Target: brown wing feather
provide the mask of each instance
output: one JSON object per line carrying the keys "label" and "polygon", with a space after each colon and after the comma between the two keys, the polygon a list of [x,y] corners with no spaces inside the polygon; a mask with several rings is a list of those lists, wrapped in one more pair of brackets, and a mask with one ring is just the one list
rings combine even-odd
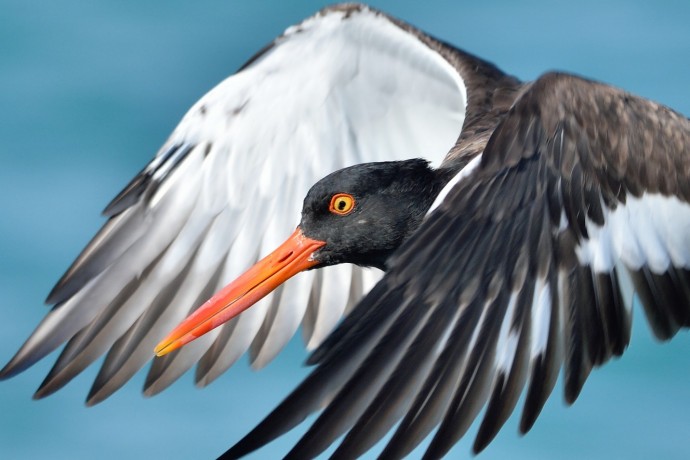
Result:
{"label": "brown wing feather", "polygon": [[[346,458],[360,455],[398,421],[402,420],[383,453],[383,458],[398,458],[410,452],[435,426],[439,426],[425,457],[442,457],[465,432],[483,404],[489,403],[474,448],[478,452],[490,443],[512,411],[524,386],[528,388],[520,431],[530,430],[555,384],[560,366],[564,364],[566,401],[573,403],[593,368],[622,353],[630,340],[630,308],[621,279],[630,279],[616,267],[604,273],[579,260],[578,246],[586,243],[594,226],[605,225],[612,211],[644,193],[661,193],[688,202],[690,121],[670,109],[605,85],[564,74],[550,73],[525,88],[489,138],[478,168],[462,179],[396,255],[394,263],[380,284],[354,310],[352,316],[315,353],[316,371],[267,418],[222,458],[235,458],[261,446],[302,420],[305,411],[289,412],[297,401],[312,400],[312,410],[326,402],[315,384],[342,388],[327,402],[324,414],[289,455],[317,454],[342,432],[348,432],[335,456]],[[686,269],[670,265],[666,274],[652,273],[645,264],[640,275],[631,276],[660,338],[670,338],[680,327],[690,327],[690,296]],[[371,318],[403,318],[411,315],[410,305],[437,305],[434,315],[426,315],[424,328],[435,332],[424,339],[402,340],[390,331],[365,341],[361,332],[390,327],[377,325]],[[343,359],[346,350],[373,367],[359,367],[324,378],[325,372]],[[382,377],[373,389],[361,383],[363,375]],[[364,400],[372,402],[368,409],[350,406]],[[487,136],[475,132],[478,146]],[[331,415],[347,413],[347,422]],[[425,363],[416,352],[435,362]],[[438,350],[429,354],[431,340]],[[466,165],[468,157],[454,160]],[[455,152],[463,150],[461,138]],[[452,304],[455,310],[437,306]],[[401,394],[407,402],[399,405]]]}

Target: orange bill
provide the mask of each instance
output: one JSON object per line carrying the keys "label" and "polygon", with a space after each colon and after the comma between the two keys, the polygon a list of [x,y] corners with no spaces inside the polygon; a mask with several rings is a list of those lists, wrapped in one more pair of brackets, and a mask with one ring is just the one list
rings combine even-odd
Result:
{"label": "orange bill", "polygon": [[307,238],[298,227],[292,235],[278,248],[216,294],[181,323],[163,340],[155,348],[156,355],[162,356],[186,344],[235,317],[254,304],[297,273],[315,266],[317,262],[312,258],[313,252],[325,245],[325,242]]}

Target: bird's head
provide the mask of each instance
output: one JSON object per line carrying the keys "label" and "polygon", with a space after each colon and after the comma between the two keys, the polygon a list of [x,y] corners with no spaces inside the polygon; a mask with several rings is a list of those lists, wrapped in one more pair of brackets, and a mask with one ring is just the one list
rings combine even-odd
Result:
{"label": "bird's head", "polygon": [[423,159],[403,161],[362,164],[339,170],[323,178],[312,187],[305,198],[298,230],[308,239],[324,243],[310,256],[317,264],[312,268],[345,263],[376,267],[384,270],[389,257],[418,227],[439,190],[439,184],[436,174]]}
{"label": "bird's head", "polygon": [[274,251],[216,294],[176,328],[155,349],[156,354],[163,355],[197,338],[241,313],[295,274],[305,270],[343,263],[351,263],[385,269],[387,260],[393,253],[417,228],[445,182],[437,171],[431,169],[425,160],[414,160],[362,164],[339,170],[323,178],[312,187],[305,198],[300,223],[292,235]]}

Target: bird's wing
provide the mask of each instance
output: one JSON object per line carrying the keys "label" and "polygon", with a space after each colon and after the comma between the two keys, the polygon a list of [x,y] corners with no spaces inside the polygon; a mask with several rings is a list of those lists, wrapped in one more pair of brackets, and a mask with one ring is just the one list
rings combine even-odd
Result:
{"label": "bird's wing", "polygon": [[[152,350],[163,335],[220,287],[278,244],[297,225],[302,199],[315,181],[336,169],[361,162],[411,158],[423,155],[438,163],[457,140],[464,118],[467,92],[454,67],[415,34],[384,15],[364,7],[351,5],[329,8],[291,28],[236,73],[201,98],[184,117],[158,154],[104,210],[109,219],[50,293],[47,301],[55,306],[0,375],[7,378],[28,367],[63,343],[69,341],[36,395],[42,398],[58,389],[107,351],[107,356],[89,396],[89,405],[102,400],[120,387],[153,356]],[[217,332],[167,357],[156,359],[147,377],[145,393],[158,393],[198,361],[197,382],[203,386],[223,372],[249,348],[254,367],[261,367],[275,356],[301,324],[310,349],[319,344],[348,308],[373,284],[372,275],[355,268],[344,266],[301,275]]]}
{"label": "bird's wing", "polygon": [[368,449],[398,423],[397,428],[381,458],[398,458],[410,452],[431,430],[437,430],[425,456],[438,459],[462,436],[486,403],[486,409],[473,449],[479,452],[489,443],[512,412],[523,389],[527,389],[520,430],[529,431],[555,384],[560,368],[564,368],[566,402],[574,403],[591,369],[624,352],[630,338],[632,294],[636,290],[655,334],[664,341],[690,322],[690,120],[662,106],[598,83],[563,74],[548,74],[540,78],[518,99],[492,136],[483,153],[457,175],[448,192],[411,239],[396,253],[391,269],[311,357],[317,368],[276,410],[224,456],[231,459],[261,446],[303,420],[311,411],[324,410],[288,457],[309,459],[346,433],[333,458],[354,458]]}

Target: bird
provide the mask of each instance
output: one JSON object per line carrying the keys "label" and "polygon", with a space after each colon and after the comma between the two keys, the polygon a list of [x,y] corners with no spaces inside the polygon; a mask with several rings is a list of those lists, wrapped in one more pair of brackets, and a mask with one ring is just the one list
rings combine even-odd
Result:
{"label": "bird", "polygon": [[[439,102],[414,108],[428,117],[423,134],[447,134],[445,145],[420,147],[403,113],[394,114],[395,145],[371,148],[412,157],[428,150],[451,150],[437,170],[417,159],[355,166],[328,176],[307,194],[300,229],[327,237],[334,227],[320,228],[314,203],[326,205],[328,219],[355,203],[342,218],[360,217],[381,190],[381,181],[364,181],[372,190],[345,192],[328,187],[341,179],[374,172],[393,181],[411,179],[411,188],[399,187],[377,214],[382,219],[396,209],[415,212],[404,230],[373,256],[341,249],[326,237],[311,262],[326,264],[349,262],[386,269],[385,277],[324,342],[309,359],[317,369],[244,444],[227,454],[233,456],[278,425],[294,423],[329,400],[328,408],[292,454],[297,458],[314,453],[346,431],[350,431],[338,452],[345,456],[357,455],[405,415],[385,454],[394,457],[406,453],[421,437],[442,423],[427,455],[441,456],[459,437],[486,400],[490,401],[474,450],[485,448],[510,413],[529,377],[528,398],[520,429],[528,431],[552,389],[562,361],[566,374],[566,399],[573,403],[592,368],[623,352],[629,340],[631,292],[636,287],[656,336],[666,340],[688,324],[687,273],[687,171],[688,119],[670,109],[602,84],[571,75],[549,73],[528,84],[520,82],[489,63],[436,40],[407,25],[362,5],[339,5],[326,9],[287,32],[236,74],[238,86],[257,74],[270,76],[284,54],[324,37],[360,53],[354,74],[335,73],[337,82],[359,90],[357,77],[380,78],[381,93],[368,94],[365,107],[344,98],[346,126],[365,109],[405,103],[396,90],[424,89],[422,102]],[[53,393],[113,344],[89,397],[92,404],[110,395],[147,361],[144,348],[181,315],[178,309],[161,323],[159,314],[179,295],[199,300],[225,273],[201,256],[224,215],[226,194],[196,186],[208,171],[182,184],[195,170],[216,171],[226,151],[207,141],[228,126],[200,124],[220,106],[224,117],[249,113],[257,97],[237,101],[222,84],[192,108],[160,153],[105,210],[110,220],[48,297],[58,304],[39,331],[1,373],[6,378],[28,367],[90,322],[69,344],[37,396]],[[234,336],[242,316],[211,340],[195,342],[180,368],[169,356],[159,360],[158,377],[172,371],[177,377],[204,353],[207,374]],[[93,286],[110,290],[112,301],[77,325],[63,319],[82,314]],[[357,152],[366,141],[382,142],[368,123],[347,126],[342,142]],[[283,293],[269,308],[255,351],[257,360],[278,326]],[[410,64],[411,81],[389,81],[379,68],[368,75],[364,64]],[[191,279],[205,279],[196,292],[185,291]],[[149,256],[144,265],[132,266],[131,261]],[[456,412],[438,412],[438,405],[452,407]],[[378,227],[364,234],[368,243]],[[371,47],[383,55],[366,56]],[[409,167],[415,175],[398,174]],[[296,326],[281,336],[290,338]]]}

